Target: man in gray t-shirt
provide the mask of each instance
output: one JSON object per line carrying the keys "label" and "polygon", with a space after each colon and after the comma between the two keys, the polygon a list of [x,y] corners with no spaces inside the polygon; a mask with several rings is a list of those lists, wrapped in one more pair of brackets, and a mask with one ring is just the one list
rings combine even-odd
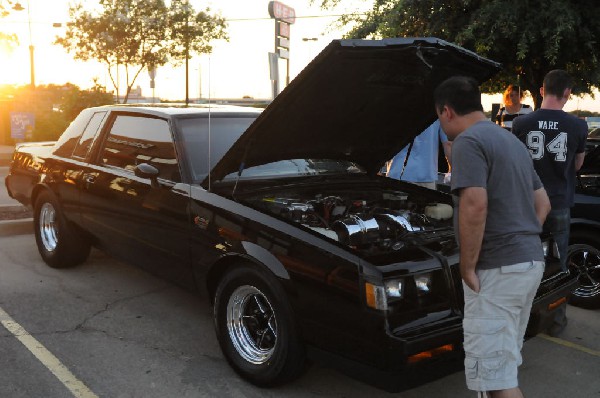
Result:
{"label": "man in gray t-shirt", "polygon": [[[458,149],[453,156],[453,165],[451,187],[456,203],[461,189],[471,187],[480,187],[487,192],[487,217],[485,221],[484,236],[476,269],[488,269],[530,260],[544,261],[544,257],[539,236],[542,229],[532,204],[535,190],[542,188],[542,184],[532,165],[532,160],[525,146],[512,134],[507,134],[506,130],[487,120],[474,123],[454,140],[453,146]],[[461,210],[459,205],[455,214],[455,231],[461,232],[458,223],[459,215]]]}
{"label": "man in gray t-shirt", "polygon": [[463,320],[466,382],[469,389],[487,393],[492,397],[522,397],[518,384],[518,367],[522,361],[520,352],[534,297],[542,277],[544,266],[543,250],[539,234],[550,207],[549,199],[535,171],[528,150],[516,137],[487,119],[481,105],[481,95],[476,81],[468,77],[456,76],[441,83],[434,92],[435,106],[442,128],[453,142],[451,187],[455,202],[455,227],[460,248],[460,271],[463,282],[465,307]]}

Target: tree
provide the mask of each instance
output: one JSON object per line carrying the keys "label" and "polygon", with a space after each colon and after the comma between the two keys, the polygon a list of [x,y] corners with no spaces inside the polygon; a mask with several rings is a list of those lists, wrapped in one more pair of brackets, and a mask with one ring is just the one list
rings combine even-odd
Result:
{"label": "tree", "polygon": [[61,87],[61,94],[59,104],[59,108],[66,120],[71,121],[84,109],[97,106],[113,104],[113,97],[111,93],[107,93],[105,87],[100,85],[95,79],[94,81],[94,86],[87,90],[80,90],[78,86],[70,84],[67,84]]}
{"label": "tree", "polygon": [[[503,64],[504,68],[495,78],[482,85],[482,92],[495,93],[502,92],[508,84],[518,84],[533,95],[536,108],[542,103],[539,89],[547,72],[558,68],[567,70],[575,79],[574,94],[592,94],[592,89],[600,85],[599,45],[600,31],[600,4],[592,0],[571,1],[565,0],[396,0],[374,0],[373,8],[365,14],[346,15],[338,21],[343,24],[354,23],[353,28],[346,36],[353,38],[367,38],[409,36],[434,36],[457,44]],[[345,0],[312,0],[320,2],[322,7],[329,8]]]}
{"label": "tree", "polygon": [[[124,100],[126,102],[135,81],[144,68],[152,68],[164,65],[169,62],[176,64],[180,63],[192,52],[210,52],[212,48],[209,44],[213,39],[227,39],[225,31],[225,20],[218,16],[210,15],[210,9],[196,14],[189,2],[182,0],[172,0],[168,8],[162,0],[99,0],[101,10],[97,12],[85,10],[81,3],[70,7],[69,11],[71,22],[67,24],[65,36],[56,38],[55,43],[61,45],[69,52],[73,52],[75,58],[86,61],[92,59],[98,60],[106,65],[118,99],[119,95],[119,68],[124,68],[127,88]],[[181,30],[183,20],[185,29]]]}
{"label": "tree", "polygon": [[35,127],[27,140],[32,141],[49,141],[56,140],[69,124],[84,108],[109,104],[113,103],[112,94],[106,92],[105,88],[97,84],[89,90],[81,90],[78,86],[68,83],[64,85],[38,85],[35,90],[31,90],[29,86],[15,87],[11,88],[12,108],[18,112],[32,112],[35,116]]}
{"label": "tree", "polygon": [[[9,33],[4,31],[0,31],[0,48],[6,51],[10,51],[14,49],[14,47],[18,45],[18,37],[13,33]],[[0,18],[4,18],[10,14],[10,8],[13,4],[13,1],[9,0],[0,0]]]}

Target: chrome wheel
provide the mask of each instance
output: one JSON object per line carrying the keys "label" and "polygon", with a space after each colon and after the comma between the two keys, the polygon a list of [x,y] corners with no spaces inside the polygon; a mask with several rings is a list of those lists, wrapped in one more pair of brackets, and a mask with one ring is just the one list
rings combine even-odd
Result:
{"label": "chrome wheel", "polygon": [[237,288],[230,296],[227,305],[227,327],[231,342],[241,357],[250,363],[258,365],[266,363],[272,357],[277,341],[277,324],[273,308],[267,298],[260,290],[253,286],[244,285]]}
{"label": "chrome wheel", "polygon": [[40,236],[45,249],[49,252],[51,252],[55,250],[58,244],[58,239],[56,213],[54,206],[50,203],[46,202],[41,207],[39,215],[39,222]]}
{"label": "chrome wheel", "polygon": [[600,302],[600,251],[589,245],[583,244],[579,244],[571,246],[568,258],[568,266],[570,272],[575,272],[578,276],[579,285],[572,293],[571,301],[576,305],[581,304],[585,307],[597,307]]}

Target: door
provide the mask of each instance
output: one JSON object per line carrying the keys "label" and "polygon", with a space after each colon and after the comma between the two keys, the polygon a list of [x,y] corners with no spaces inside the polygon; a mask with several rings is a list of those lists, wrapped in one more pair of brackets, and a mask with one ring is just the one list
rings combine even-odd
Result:
{"label": "door", "polygon": [[[95,162],[82,176],[82,192],[80,205],[83,224],[95,236],[100,246],[117,256],[185,286],[194,286],[189,259],[189,219],[188,215],[189,189],[184,189],[169,124],[166,119],[134,113],[115,113],[110,116],[103,137],[103,145],[99,148]],[[154,167],[159,171],[155,181],[135,175],[135,168],[143,163]]]}

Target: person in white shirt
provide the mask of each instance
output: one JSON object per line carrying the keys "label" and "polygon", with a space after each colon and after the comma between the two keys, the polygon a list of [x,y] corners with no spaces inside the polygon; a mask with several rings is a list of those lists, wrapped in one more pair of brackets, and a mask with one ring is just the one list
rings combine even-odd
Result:
{"label": "person in white shirt", "polygon": [[515,118],[521,115],[527,114],[532,112],[532,108],[528,105],[520,103],[524,97],[524,93],[519,85],[511,85],[508,86],[503,95],[504,106],[501,108],[496,116],[496,123],[511,132],[512,127],[512,123]]}

